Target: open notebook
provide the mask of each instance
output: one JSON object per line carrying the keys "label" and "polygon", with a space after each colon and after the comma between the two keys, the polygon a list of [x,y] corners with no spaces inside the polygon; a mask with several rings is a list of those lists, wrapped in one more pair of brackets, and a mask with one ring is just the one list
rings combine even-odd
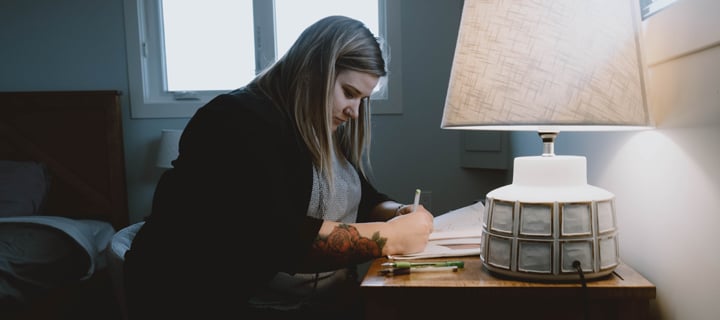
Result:
{"label": "open notebook", "polygon": [[484,205],[479,201],[474,204],[447,212],[434,218],[434,228],[429,238],[429,242],[424,251],[412,254],[387,256],[388,258],[397,260],[442,257],[466,256],[479,255],[481,251],[482,219],[484,212]]}

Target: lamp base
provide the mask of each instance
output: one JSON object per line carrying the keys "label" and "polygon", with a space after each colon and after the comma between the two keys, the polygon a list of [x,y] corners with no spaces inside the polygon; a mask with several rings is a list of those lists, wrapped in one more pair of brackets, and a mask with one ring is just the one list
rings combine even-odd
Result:
{"label": "lamp base", "polygon": [[579,279],[578,271],[574,265],[576,261],[580,263],[585,279],[596,279],[610,274],[619,263],[618,243],[613,194],[606,190],[586,184],[586,158],[581,156],[517,157],[514,164],[513,184],[496,189],[487,194],[482,234],[483,240],[483,249],[480,257],[485,268],[492,272],[515,278],[540,281],[566,281]]}

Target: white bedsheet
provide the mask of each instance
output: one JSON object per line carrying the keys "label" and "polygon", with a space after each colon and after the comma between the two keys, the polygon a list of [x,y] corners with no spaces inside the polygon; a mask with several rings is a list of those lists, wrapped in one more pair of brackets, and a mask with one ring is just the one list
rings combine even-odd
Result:
{"label": "white bedsheet", "polygon": [[90,258],[90,265],[85,275],[82,280],[89,278],[96,272],[94,271],[105,267],[106,263],[104,251],[108,246],[115,232],[114,228],[107,222],[97,220],[79,219],[74,219],[56,216],[22,216],[20,217],[6,217],[0,218],[0,224],[5,223],[28,223],[44,225],[55,228],[65,233],[75,240],[88,254]]}

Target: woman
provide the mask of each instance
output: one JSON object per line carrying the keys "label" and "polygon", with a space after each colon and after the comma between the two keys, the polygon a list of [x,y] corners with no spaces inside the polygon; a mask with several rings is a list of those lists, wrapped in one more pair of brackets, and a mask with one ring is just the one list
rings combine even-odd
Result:
{"label": "woman", "polygon": [[[198,110],[184,129],[174,167],[163,174],[156,188],[152,211],[126,255],[125,272],[128,307],[131,318],[228,315],[283,316],[282,310],[293,310],[292,314],[324,312],[348,301],[358,304],[350,289],[355,284],[352,269],[355,265],[386,255],[411,253],[423,250],[432,231],[432,215],[421,206],[415,209],[401,205],[375,189],[366,178],[364,169],[370,138],[369,96],[381,77],[386,75],[385,62],[378,41],[360,21],[341,16],[332,16],[320,20],[306,29],[284,56],[245,87],[217,97]],[[353,309],[337,308],[340,314]]]}

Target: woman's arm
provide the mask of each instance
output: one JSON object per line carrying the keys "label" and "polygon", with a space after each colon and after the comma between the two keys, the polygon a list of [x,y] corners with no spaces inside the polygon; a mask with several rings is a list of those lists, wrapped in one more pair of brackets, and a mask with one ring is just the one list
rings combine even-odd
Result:
{"label": "woman's arm", "polygon": [[[420,205],[415,212],[410,213],[396,217],[386,222],[372,222],[347,224],[330,221],[324,221],[312,246],[306,258],[299,268],[298,272],[315,272],[331,270],[368,261],[372,259],[388,255],[413,253],[422,251],[426,245],[433,226],[433,216]],[[388,206],[386,211],[395,213],[395,209]]]}

